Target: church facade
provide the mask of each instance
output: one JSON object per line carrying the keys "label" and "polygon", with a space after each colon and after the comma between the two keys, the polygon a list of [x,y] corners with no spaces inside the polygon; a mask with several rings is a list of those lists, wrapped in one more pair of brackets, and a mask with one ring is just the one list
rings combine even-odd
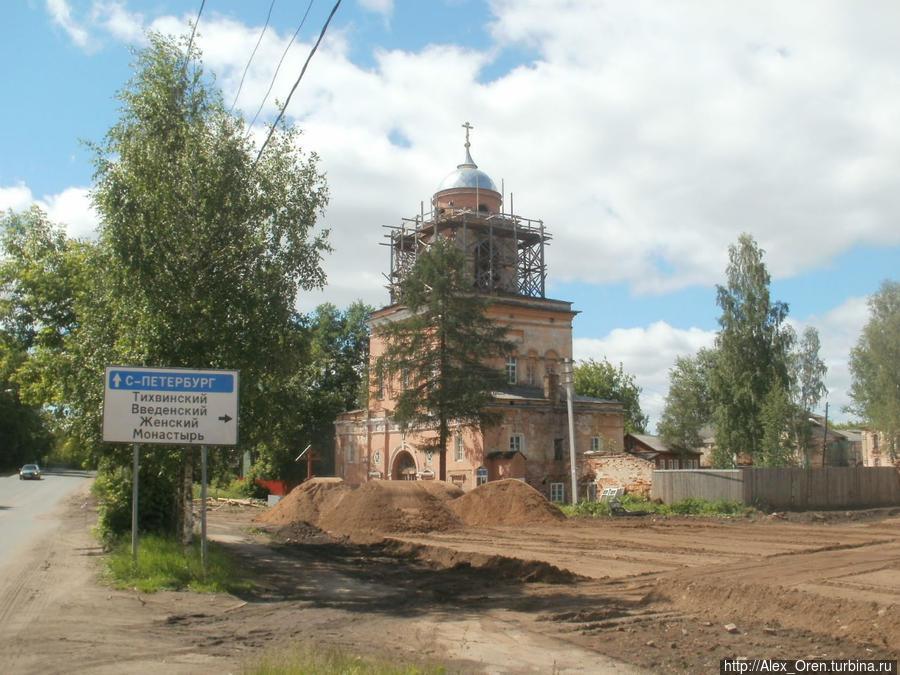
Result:
{"label": "church facade", "polygon": [[[490,177],[477,167],[470,154],[469,127],[466,123],[465,161],[441,182],[431,201],[431,210],[403,220],[400,226],[388,228],[390,256],[390,304],[375,312],[370,321],[370,367],[385,349],[377,328],[387,322],[402,319],[407,309],[397,302],[399,282],[421,252],[439,237],[449,239],[463,250],[474,291],[491,296],[486,315],[507,328],[507,337],[515,346],[515,353],[492,366],[505,371],[506,386],[493,392],[490,407],[500,422],[486,429],[456,424],[446,451],[446,479],[467,491],[492,479],[515,478],[525,481],[556,502],[571,500],[571,476],[568,404],[564,382],[572,357],[572,322],[576,314],[570,302],[546,298],[545,247],[551,238],[542,221],[525,218],[504,210],[503,197]],[[335,470],[346,482],[357,484],[371,480],[428,480],[437,478],[439,459],[426,442],[435,438],[438,430],[419,429],[403,431],[391,420],[392,390],[370,387],[367,409],[343,413],[336,421]],[[596,489],[592,460],[605,453],[623,451],[624,410],[620,402],[576,396],[572,402],[576,465],[579,498],[590,497]]]}

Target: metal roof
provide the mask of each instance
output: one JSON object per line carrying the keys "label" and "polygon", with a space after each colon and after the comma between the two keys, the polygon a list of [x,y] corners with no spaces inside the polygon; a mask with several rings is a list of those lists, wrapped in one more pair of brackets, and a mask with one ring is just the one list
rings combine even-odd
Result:
{"label": "metal roof", "polygon": [[445,190],[459,188],[467,188],[493,191],[498,192],[496,185],[488,175],[479,169],[472,158],[467,147],[465,162],[457,166],[457,169],[444,178],[438,188],[438,192]]}

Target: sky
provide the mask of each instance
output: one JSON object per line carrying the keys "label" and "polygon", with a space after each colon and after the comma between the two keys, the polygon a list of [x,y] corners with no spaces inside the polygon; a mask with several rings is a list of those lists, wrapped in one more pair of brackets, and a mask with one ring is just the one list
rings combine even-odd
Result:
{"label": "sky", "polygon": [[[848,357],[868,316],[866,300],[887,279],[900,280],[900,40],[900,4],[892,0],[735,0],[727,3],[687,0],[343,0],[285,113],[301,131],[301,147],[317,154],[329,186],[330,202],[321,224],[332,232],[325,290],[301,295],[298,307],[305,312],[326,301],[343,308],[358,298],[376,307],[387,305],[385,229],[417,214],[446,175],[464,160],[464,122],[471,122],[472,158],[503,189],[507,211],[543,222],[553,238],[547,250],[547,296],[573,302],[575,359],[608,359],[634,376],[653,429],[661,414],[674,359],[713,344],[717,326],[716,284],[724,284],[729,248],[744,231],[756,238],[772,278],[772,298],[789,304],[791,325],[799,332],[812,325],[820,335],[831,419],[847,421]],[[117,94],[130,78],[133,50],[145,46],[147,30],[186,35],[200,12],[195,41],[228,106],[252,123],[258,138],[279,112],[332,8],[333,0],[204,0],[154,0],[11,0],[0,7],[0,68],[4,103],[0,108],[0,210],[21,211],[36,203],[75,237],[93,237],[98,219],[89,204],[93,170],[90,142],[99,142],[118,117]]]}

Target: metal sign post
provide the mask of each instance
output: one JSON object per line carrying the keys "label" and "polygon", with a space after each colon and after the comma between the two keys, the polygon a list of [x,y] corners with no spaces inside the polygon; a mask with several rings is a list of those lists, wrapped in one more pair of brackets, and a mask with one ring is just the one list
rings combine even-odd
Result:
{"label": "metal sign post", "polygon": [[207,563],[207,453],[208,455],[207,446],[203,445],[201,448],[201,477],[202,481],[201,486],[201,564],[205,570]]}
{"label": "metal sign post", "polygon": [[139,483],[138,477],[139,475],[139,444],[133,444],[133,479],[132,502],[132,519],[131,523],[132,535],[132,550],[133,562],[135,566],[137,565],[138,545],[138,513]]}

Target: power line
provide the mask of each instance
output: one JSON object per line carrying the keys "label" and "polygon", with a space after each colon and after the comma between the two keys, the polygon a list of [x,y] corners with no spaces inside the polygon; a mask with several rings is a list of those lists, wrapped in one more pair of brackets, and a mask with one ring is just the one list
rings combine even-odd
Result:
{"label": "power line", "polygon": [[203,9],[205,5],[205,0],[201,0],[200,7],[198,11],[197,17],[192,28],[192,32],[189,41],[187,51],[187,58],[189,61],[191,51],[192,43],[195,36],[196,31]]}
{"label": "power line", "polygon": [[294,92],[297,88],[311,60],[323,38],[330,22],[340,5],[342,0],[337,0],[323,27],[317,40],[310,52],[297,79],[292,88],[274,123],[273,123],[265,140],[260,149],[253,166],[258,162],[279,121],[281,120]]}
{"label": "power line", "polygon": [[229,111],[233,111],[243,86],[248,70],[266,31],[269,24],[270,19],[276,0],[272,0],[268,12],[266,20],[257,42],[249,58],[244,70],[233,102]]}
{"label": "power line", "polygon": [[248,126],[248,134],[250,129],[256,121],[268,97],[271,92],[281,66],[290,48],[303,26],[313,4],[315,0],[310,1],[299,25],[282,54],[268,88],[253,118]]}

